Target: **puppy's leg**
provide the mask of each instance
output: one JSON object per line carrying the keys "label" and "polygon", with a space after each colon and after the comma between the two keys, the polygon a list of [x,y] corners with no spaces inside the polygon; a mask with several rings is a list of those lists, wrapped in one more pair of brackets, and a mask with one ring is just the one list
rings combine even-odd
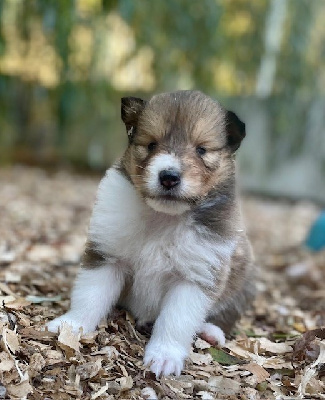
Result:
{"label": "puppy's leg", "polygon": [[209,343],[214,346],[214,345],[219,344],[219,346],[224,346],[225,344],[225,335],[222,329],[219,327],[211,323],[205,322],[202,326],[200,330],[200,337]]}
{"label": "puppy's leg", "polygon": [[152,336],[145,350],[144,365],[150,365],[151,371],[155,373],[157,377],[171,374],[180,375],[183,366],[184,360],[187,356],[194,336],[203,324],[211,303],[209,299],[198,286],[188,282],[183,282],[175,285],[166,295],[163,302],[161,311],[155,323]]}
{"label": "puppy's leg", "polygon": [[117,301],[124,283],[124,276],[121,270],[118,266],[109,265],[91,269],[81,269],[77,278],[72,292],[71,301],[71,309],[65,314],[51,321],[47,326],[50,331],[57,332],[63,322],[65,322],[72,326],[74,331],[78,333],[80,326],[84,334],[95,330],[100,320],[108,314]]}
{"label": "puppy's leg", "polygon": [[207,322],[213,325],[218,327],[227,334],[230,333],[235,324],[240,318],[246,310],[251,304],[255,296],[255,291],[256,291],[254,283],[253,278],[250,279],[243,282],[243,286],[238,290],[234,292],[229,290],[221,296],[217,303],[213,306],[207,318]]}

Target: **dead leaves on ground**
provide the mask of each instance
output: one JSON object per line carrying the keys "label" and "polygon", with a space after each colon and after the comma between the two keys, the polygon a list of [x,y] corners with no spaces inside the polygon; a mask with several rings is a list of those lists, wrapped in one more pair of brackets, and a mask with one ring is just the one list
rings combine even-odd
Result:
{"label": "dead leaves on ground", "polygon": [[64,312],[69,306],[69,291],[76,272],[85,237],[90,212],[98,180],[61,173],[50,176],[42,171],[29,169],[0,170],[0,269],[0,398],[42,400],[89,399],[239,399],[243,400],[276,399],[325,399],[324,342],[325,307],[324,301],[325,253],[311,255],[300,247],[310,222],[314,220],[319,209],[311,203],[292,204],[247,198],[244,203],[244,210],[261,273],[258,285],[259,293],[254,309],[244,317],[223,349],[213,348],[201,338],[195,341],[181,378],[166,377],[158,380],[142,366],[143,351],[148,338],[147,333],[137,331],[132,316],[117,310],[109,321],[104,321],[97,332],[82,336],[73,334],[68,326],[64,326],[59,336],[41,329],[45,322]]}

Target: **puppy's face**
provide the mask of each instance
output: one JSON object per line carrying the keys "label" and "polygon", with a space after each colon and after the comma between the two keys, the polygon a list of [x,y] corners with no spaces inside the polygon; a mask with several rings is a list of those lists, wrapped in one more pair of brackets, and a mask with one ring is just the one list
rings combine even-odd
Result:
{"label": "puppy's face", "polygon": [[122,98],[122,118],[126,126],[129,138],[129,145],[123,160],[126,169],[134,185],[149,206],[158,211],[170,214],[180,214],[193,207],[205,198],[213,191],[218,191],[234,174],[233,153],[239,146],[242,139],[245,135],[245,125],[238,119],[234,113],[226,111],[221,105],[200,92],[194,91],[178,91],[180,92],[162,94],[155,96],[148,102],[135,98]]}

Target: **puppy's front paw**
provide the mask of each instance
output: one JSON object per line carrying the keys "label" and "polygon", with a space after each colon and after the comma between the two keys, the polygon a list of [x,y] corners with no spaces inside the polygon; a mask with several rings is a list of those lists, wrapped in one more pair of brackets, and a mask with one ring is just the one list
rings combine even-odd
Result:
{"label": "puppy's front paw", "polygon": [[82,319],[70,312],[67,312],[67,313],[49,322],[47,325],[49,331],[57,333],[60,329],[63,323],[66,323],[71,326],[74,333],[78,334],[81,328],[83,332],[81,333],[86,334],[95,330],[96,326],[91,323],[88,321]]}
{"label": "puppy's front paw", "polygon": [[214,346],[218,344],[221,347],[225,345],[225,340],[226,342],[225,336],[223,330],[219,327],[211,323],[204,323],[201,330],[200,335],[201,338],[203,339],[207,342]]}
{"label": "puppy's front paw", "polygon": [[184,364],[184,360],[187,356],[187,352],[182,350],[181,346],[173,345],[168,345],[156,342],[150,341],[147,346],[145,352],[144,360],[144,364],[148,366],[150,365],[150,370],[155,374],[157,378],[160,376],[167,376],[173,374],[177,376],[180,375]]}

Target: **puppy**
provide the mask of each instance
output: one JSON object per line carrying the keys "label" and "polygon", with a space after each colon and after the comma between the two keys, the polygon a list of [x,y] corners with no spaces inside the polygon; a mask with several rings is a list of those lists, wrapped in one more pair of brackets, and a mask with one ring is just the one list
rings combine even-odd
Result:
{"label": "puppy", "polygon": [[179,91],[154,96],[148,101],[132,97],[122,98],[121,115],[126,126],[129,142],[126,152],[120,161],[107,171],[99,186],[97,197],[90,223],[88,239],[82,261],[82,266],[73,289],[70,311],[48,324],[50,331],[57,331],[63,322],[68,322],[76,332],[81,327],[84,333],[95,330],[98,323],[118,304],[131,312],[140,324],[155,322],[151,338],[145,350],[144,362],[157,375],[180,374],[194,337],[197,333],[212,343],[225,344],[224,332],[228,332],[254,296],[254,268],[250,247],[243,226],[236,197],[234,155],[245,135],[245,126],[234,113],[226,110],[217,102],[198,91]]}

